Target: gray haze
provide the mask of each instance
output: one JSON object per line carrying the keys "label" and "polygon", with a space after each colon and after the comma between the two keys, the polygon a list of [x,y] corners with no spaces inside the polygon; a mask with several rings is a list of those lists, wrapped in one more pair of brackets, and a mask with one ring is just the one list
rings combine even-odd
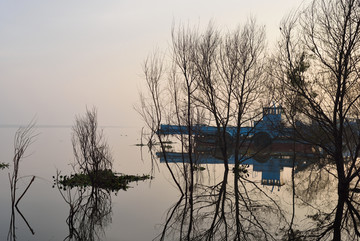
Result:
{"label": "gray haze", "polygon": [[234,28],[245,21],[250,15],[256,17],[259,24],[266,24],[269,44],[274,44],[278,34],[278,25],[282,17],[300,4],[301,0],[281,0],[269,1],[265,0],[199,1],[184,0],[180,1],[157,0],[153,1],[144,0],[140,1],[117,0],[97,1],[76,1],[20,0],[16,1],[2,0],[0,6],[0,125],[28,123],[35,115],[38,124],[57,125],[72,125],[75,115],[84,113],[86,107],[97,106],[100,125],[141,126],[142,122],[133,107],[138,99],[138,92],[142,87],[142,64],[147,55],[157,48],[165,50],[170,42],[171,24],[180,22],[204,26],[212,19],[218,27],[225,30]]}

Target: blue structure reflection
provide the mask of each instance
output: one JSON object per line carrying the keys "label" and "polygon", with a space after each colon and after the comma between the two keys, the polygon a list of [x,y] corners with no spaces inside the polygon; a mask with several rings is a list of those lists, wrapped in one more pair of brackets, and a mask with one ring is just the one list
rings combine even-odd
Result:
{"label": "blue structure reflection", "polygon": [[[280,176],[285,166],[290,168],[294,166],[298,169],[319,158],[319,151],[312,145],[308,143],[294,141],[293,129],[285,126],[282,118],[283,110],[281,106],[277,107],[275,106],[263,108],[263,116],[259,121],[255,121],[252,126],[241,128],[239,133],[243,143],[238,147],[241,153],[240,162],[243,165],[247,165],[252,166],[253,171],[261,173],[261,183],[264,185],[275,186],[279,187],[284,184]],[[219,129],[213,126],[199,125],[193,125],[190,130],[195,142],[192,157],[196,165],[205,164],[223,164],[224,162],[220,154],[218,144],[217,146]],[[170,163],[189,163],[189,153],[165,152],[167,153],[156,153],[162,163],[167,160]],[[189,126],[165,125],[161,125],[159,132],[164,135],[189,135]],[[226,132],[228,138],[229,148],[228,164],[235,164],[234,149],[233,141],[237,133],[237,127],[227,127]],[[163,156],[166,155],[166,160]]]}
{"label": "blue structure reflection", "polygon": [[[283,185],[282,176],[281,174],[284,168],[287,167],[291,168],[295,157],[292,155],[271,155],[269,152],[268,156],[262,156],[262,155],[250,157],[243,157],[242,164],[252,166],[253,171],[256,172],[261,173],[261,184],[274,187]],[[165,163],[164,155],[165,155],[168,163],[188,163],[189,159],[188,155],[180,153],[174,152],[165,152],[167,153],[158,152],[157,155],[160,159],[160,163]],[[193,154],[193,159],[196,163],[196,165],[207,164],[223,164],[223,160],[215,157],[208,152],[204,152]],[[294,163],[297,168],[304,166],[308,163],[310,163],[315,156],[302,153],[298,153]],[[228,160],[230,164],[234,164],[234,156],[230,156]]]}

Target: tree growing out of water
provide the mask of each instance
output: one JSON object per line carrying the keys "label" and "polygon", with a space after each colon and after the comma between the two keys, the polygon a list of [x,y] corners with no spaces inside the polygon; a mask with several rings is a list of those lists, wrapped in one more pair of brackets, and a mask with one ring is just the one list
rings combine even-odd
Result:
{"label": "tree growing out of water", "polygon": [[9,172],[9,176],[11,195],[11,201],[12,205],[10,226],[8,236],[8,240],[16,240],[16,236],[15,234],[16,230],[15,219],[15,208],[19,214],[20,214],[30,230],[33,235],[35,233],[23,215],[18,208],[18,204],[32,184],[35,179],[35,176],[32,176],[32,178],[22,194],[18,198],[17,195],[18,185],[17,187],[18,181],[23,177],[19,177],[20,161],[25,157],[25,153],[29,146],[33,143],[34,139],[38,134],[34,133],[35,122],[31,121],[26,127],[19,128],[15,134],[14,143],[14,155],[12,165],[13,163],[13,170],[11,176]]}
{"label": "tree growing out of water", "polygon": [[[149,58],[145,61],[144,71],[147,88],[147,94],[141,94],[141,105],[139,111],[151,131],[156,134],[160,142],[161,154],[172,176],[182,195],[181,200],[185,200],[185,209],[181,216],[182,222],[180,233],[180,239],[190,240],[195,237],[197,228],[195,224],[196,210],[199,204],[195,200],[198,187],[195,174],[202,140],[197,129],[203,125],[215,125],[215,130],[208,138],[213,138],[217,145],[212,152],[223,160],[225,169],[224,178],[215,187],[221,187],[213,202],[215,210],[211,213],[210,228],[203,234],[209,241],[221,230],[225,230],[225,237],[231,237],[227,233],[228,228],[227,209],[228,205],[227,190],[229,167],[228,160],[232,150],[236,146],[236,165],[238,169],[246,154],[238,152],[245,139],[241,134],[241,128],[254,120],[254,115],[261,107],[260,99],[266,99],[261,95],[264,86],[265,34],[264,27],[257,25],[255,19],[250,19],[245,25],[225,34],[218,30],[211,22],[204,31],[183,26],[172,29],[172,44],[170,50],[170,59],[162,58],[156,55]],[[160,125],[165,123],[175,127],[178,131],[176,136],[181,143],[182,164],[169,165]],[[230,207],[235,207],[236,219],[236,233],[234,237],[241,240],[241,233],[243,228],[240,215],[241,195],[236,187],[236,203]],[[233,140],[229,136],[228,129],[231,125],[237,127]],[[241,181],[237,171],[235,182],[235,187]],[[167,231],[168,224],[164,226],[163,237]],[[177,205],[173,210],[177,210]]]}
{"label": "tree growing out of water", "polygon": [[80,172],[84,173],[89,176],[93,187],[96,185],[96,182],[99,172],[107,169],[111,169],[113,161],[108,145],[103,136],[103,131],[98,129],[97,112],[95,108],[89,110],[88,108],[84,116],[78,116],[72,129],[73,130],[72,137],[72,143],[75,159],[74,168],[77,168]]}
{"label": "tree growing out of water", "polygon": [[281,27],[282,38],[278,54],[278,61],[275,65],[278,69],[280,83],[279,88],[283,97],[283,104],[290,109],[295,109],[301,119],[306,120],[313,126],[311,131],[298,131],[298,135],[306,141],[315,145],[322,151],[326,161],[328,171],[337,177],[337,194],[338,200],[332,211],[323,215],[324,219],[317,218],[318,226],[312,230],[318,240],[328,237],[332,232],[333,240],[342,240],[345,235],[352,240],[360,237],[359,223],[360,221],[359,204],[356,199],[358,194],[353,190],[359,190],[359,160],[360,148],[359,129],[358,120],[360,116],[360,84],[359,80],[360,54],[360,0],[314,0],[305,10],[287,19]]}

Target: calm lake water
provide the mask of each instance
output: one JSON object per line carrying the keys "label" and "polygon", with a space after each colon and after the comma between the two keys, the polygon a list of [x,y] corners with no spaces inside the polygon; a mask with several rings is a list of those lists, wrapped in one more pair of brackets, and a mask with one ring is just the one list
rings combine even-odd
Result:
{"label": "calm lake water", "polygon": [[[69,232],[66,220],[69,214],[69,206],[62,198],[57,188],[52,188],[53,182],[52,176],[56,175],[56,170],[60,170],[62,174],[70,174],[73,170],[69,164],[74,160],[71,142],[71,128],[36,128],[39,135],[27,151],[27,157],[21,161],[19,175],[25,177],[19,181],[18,196],[23,192],[30,180],[29,176],[35,175],[36,179],[18,206],[36,234],[32,235],[22,218],[17,214],[16,219],[16,235],[19,240],[63,240]],[[167,173],[160,164],[160,171],[153,180],[130,184],[131,188],[126,191],[119,191],[117,195],[111,194],[111,200],[112,206],[111,221],[105,228],[105,236],[101,236],[101,240],[150,240],[160,232],[159,227],[163,220],[164,214],[169,206],[173,203],[178,194],[168,179]],[[112,151],[114,159],[113,169],[119,172],[129,174],[149,174],[151,170],[151,164],[148,151],[144,150],[142,156],[139,147],[133,146],[139,142],[140,129],[105,128],[104,132]],[[8,169],[1,170],[0,181],[1,192],[0,199],[0,208],[1,212],[0,219],[0,240],[6,240],[10,224],[11,211],[10,188],[8,175],[11,171],[12,166]],[[1,161],[11,163],[13,155],[13,141],[16,128],[0,128],[1,143],[0,147]]]}
{"label": "calm lake water", "polygon": [[[163,230],[164,224],[169,221],[165,239],[170,240],[177,240],[181,224],[173,215],[170,219],[170,212],[174,210],[174,205],[179,202],[180,206],[173,212],[180,217],[185,209],[181,209],[182,202],[180,194],[165,164],[158,157],[152,164],[149,150],[134,145],[139,142],[141,129],[133,128],[104,128],[104,133],[112,152],[114,158],[113,169],[117,172],[129,174],[152,174],[154,179],[130,184],[131,188],[126,191],[120,191],[109,196],[110,200],[106,205],[111,205],[111,211],[98,234],[100,240],[149,240],[158,239]],[[21,161],[19,175],[23,178],[19,181],[17,193],[18,196],[23,192],[30,180],[32,175],[36,175],[35,181],[18,205],[20,210],[35,233],[33,236],[20,215],[16,214],[16,232],[17,240],[64,240],[69,234],[69,226],[66,221],[69,216],[70,209],[57,188],[52,188],[53,182],[52,176],[56,175],[57,170],[66,175],[73,173],[70,163],[74,160],[71,142],[71,128],[36,128],[38,135],[27,151],[27,156]],[[241,198],[248,198],[254,204],[254,208],[242,207],[244,211],[242,218],[246,229],[251,231],[253,222],[261,224],[272,234],[274,239],[281,239],[281,228],[290,223],[292,208],[291,168],[286,166],[279,169],[276,163],[270,159],[267,165],[268,175],[273,175],[279,172],[284,185],[280,187],[269,185],[262,185],[261,181],[264,174],[260,167],[250,164],[248,168],[249,172],[248,182],[241,187],[247,193]],[[306,219],[307,215],[315,214],[315,209],[303,204],[308,201],[313,205],[318,205],[326,209],[333,207],[332,201],[334,197],[334,186],[329,175],[322,174],[321,178],[316,179],[316,187],[306,184],[311,182],[313,177],[320,174],[315,172],[310,175],[309,171],[297,173],[295,181],[299,189],[302,199],[297,201],[295,221],[297,229],[302,230],[314,225]],[[222,164],[216,164],[204,163],[205,171],[195,172],[195,181],[198,186],[195,194],[196,200],[194,219],[198,230],[204,229],[210,223],[215,212],[210,199],[217,200],[217,184],[224,180],[224,169]],[[2,195],[0,195],[0,240],[6,240],[10,225],[11,211],[10,188],[8,175],[11,171],[12,166],[8,169],[0,170],[0,186]],[[17,128],[0,128],[0,161],[11,163],[13,155],[13,140]],[[231,171],[226,175],[227,189],[226,208],[227,221],[229,226],[233,225],[232,212],[233,194],[233,175]],[[181,169],[177,169],[177,163],[170,163],[177,178],[181,179]],[[249,220],[255,216],[257,220]],[[258,231],[257,227],[254,232]]]}

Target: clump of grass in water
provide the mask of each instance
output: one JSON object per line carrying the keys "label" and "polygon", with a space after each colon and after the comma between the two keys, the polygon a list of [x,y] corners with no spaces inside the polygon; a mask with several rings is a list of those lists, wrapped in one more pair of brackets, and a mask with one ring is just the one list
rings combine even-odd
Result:
{"label": "clump of grass in water", "polygon": [[248,171],[249,165],[241,165],[237,168],[234,167],[232,171],[234,172],[232,173],[238,173],[243,176],[245,177],[249,177],[249,173]]}
{"label": "clump of grass in water", "polygon": [[0,163],[0,169],[2,169],[9,168],[9,164],[7,163]]}
{"label": "clump of grass in water", "polygon": [[56,184],[61,184],[65,190],[66,188],[81,187],[85,187],[92,186],[92,180],[94,180],[94,184],[96,187],[111,191],[127,190],[129,188],[128,183],[133,182],[142,181],[153,178],[149,175],[141,175],[143,176],[135,175],[131,175],[117,174],[113,172],[113,171],[109,169],[99,170],[97,174],[92,173],[88,174],[82,173],[78,174],[78,173],[70,175],[71,176],[64,175],[60,175],[57,177],[53,176],[54,180],[54,188]]}

